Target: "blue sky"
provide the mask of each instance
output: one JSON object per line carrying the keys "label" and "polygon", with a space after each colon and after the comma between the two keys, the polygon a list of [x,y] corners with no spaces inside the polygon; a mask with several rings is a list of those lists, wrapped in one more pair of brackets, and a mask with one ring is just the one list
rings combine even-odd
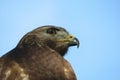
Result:
{"label": "blue sky", "polygon": [[77,37],[80,41],[80,48],[78,49],[75,47],[71,47],[68,52],[68,53],[65,57],[71,64],[77,76],[78,80],[120,80],[120,27],[120,1],[118,0],[70,0],[72,1],[64,0],[0,0],[0,27],[1,25],[0,34],[1,38],[0,43],[0,56],[1,56],[9,51],[15,47],[24,34],[40,26],[45,25],[53,25],[60,26],[65,28],[73,35]]}

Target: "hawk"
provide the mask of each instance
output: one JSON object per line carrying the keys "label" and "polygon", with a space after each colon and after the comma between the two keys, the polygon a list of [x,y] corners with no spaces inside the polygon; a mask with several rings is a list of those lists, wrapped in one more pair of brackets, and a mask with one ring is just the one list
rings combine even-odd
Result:
{"label": "hawk", "polygon": [[50,25],[45,25],[47,26],[42,26],[32,31],[27,33],[20,41],[16,47],[6,54],[1,57],[0,60],[0,80],[77,80],[76,77],[76,76],[70,64],[64,57],[64,56],[68,50],[69,47],[72,46],[76,46],[76,44],[79,48],[79,43],[78,39],[69,34],[64,28]]}

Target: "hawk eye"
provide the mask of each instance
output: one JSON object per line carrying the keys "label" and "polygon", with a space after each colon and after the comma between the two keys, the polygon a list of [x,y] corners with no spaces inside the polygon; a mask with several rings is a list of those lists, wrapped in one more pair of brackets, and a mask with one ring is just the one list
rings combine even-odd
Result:
{"label": "hawk eye", "polygon": [[56,29],[55,28],[51,28],[47,30],[47,33],[52,34],[56,34]]}

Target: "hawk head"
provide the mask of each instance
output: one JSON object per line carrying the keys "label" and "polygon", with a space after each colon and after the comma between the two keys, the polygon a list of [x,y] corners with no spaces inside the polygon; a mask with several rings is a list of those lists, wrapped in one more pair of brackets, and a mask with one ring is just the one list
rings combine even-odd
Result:
{"label": "hawk head", "polygon": [[76,44],[78,48],[79,47],[79,43],[78,39],[68,33],[64,28],[53,26],[47,25],[49,26],[43,26],[36,29],[28,33],[22,38],[17,47],[21,47],[20,48],[28,46],[34,46],[36,45],[44,47],[48,47],[58,52],[58,54],[59,52],[61,56],[64,56],[70,46],[76,46]]}

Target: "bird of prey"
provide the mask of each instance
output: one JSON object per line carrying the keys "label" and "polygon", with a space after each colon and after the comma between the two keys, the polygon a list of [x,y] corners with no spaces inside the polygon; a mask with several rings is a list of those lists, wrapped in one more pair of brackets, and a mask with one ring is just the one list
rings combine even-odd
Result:
{"label": "bird of prey", "polygon": [[0,80],[77,80],[76,77],[76,76],[70,64],[64,57],[64,56],[68,50],[69,47],[72,46],[78,46],[79,48],[79,43],[78,39],[68,33],[64,28],[56,26],[49,25],[45,25],[33,30],[33,31],[27,33],[20,41],[16,47],[0,58]]}

